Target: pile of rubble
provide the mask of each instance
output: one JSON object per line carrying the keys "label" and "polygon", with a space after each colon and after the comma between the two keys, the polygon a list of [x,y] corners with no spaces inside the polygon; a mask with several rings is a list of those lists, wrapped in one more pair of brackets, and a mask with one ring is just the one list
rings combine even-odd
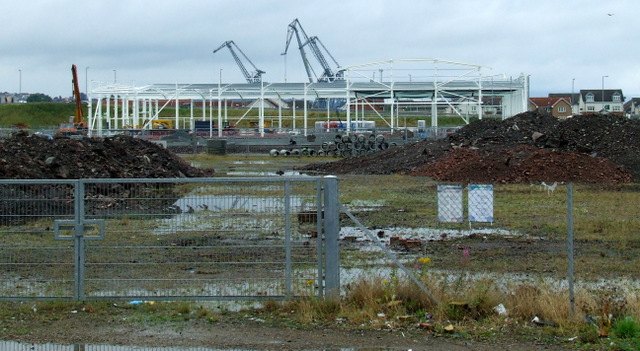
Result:
{"label": "pile of rubble", "polygon": [[[19,132],[9,138],[0,140],[0,179],[69,179],[92,178],[164,178],[205,177],[213,175],[213,170],[199,169],[191,166],[171,152],[156,144],[128,136],[116,136],[102,139],[96,138],[51,138]],[[18,184],[0,184],[0,225],[20,224],[46,216],[73,215],[75,204],[67,199],[74,199],[74,186],[66,184],[60,184],[51,182],[22,187]],[[85,210],[91,214],[139,211],[145,213],[175,213],[171,206],[176,197],[182,196],[177,192],[171,196],[148,201],[143,198],[137,199],[129,199],[131,193],[130,188],[148,186],[141,183],[123,185],[114,183],[101,186],[86,188],[86,199],[101,198],[111,199],[106,209],[99,201],[87,201]],[[165,187],[163,191],[170,192],[175,191],[170,187]]]}
{"label": "pile of rubble", "polygon": [[640,122],[615,115],[594,114],[577,116],[561,121],[549,115],[536,112],[526,112],[504,120],[484,119],[469,124],[443,140],[425,140],[376,153],[324,164],[312,164],[302,167],[301,170],[326,174],[409,174],[417,176],[427,176],[441,181],[509,183],[545,182],[614,183],[640,181]]}
{"label": "pile of rubble", "polygon": [[9,138],[0,140],[0,179],[67,179],[90,178],[171,178],[212,176],[215,171],[192,167],[173,153],[156,144],[128,136],[121,135],[107,138],[51,138],[19,132]]}

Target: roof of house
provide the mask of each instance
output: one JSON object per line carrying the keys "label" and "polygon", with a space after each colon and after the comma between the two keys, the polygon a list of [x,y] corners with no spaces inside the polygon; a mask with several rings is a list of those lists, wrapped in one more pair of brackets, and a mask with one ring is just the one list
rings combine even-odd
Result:
{"label": "roof of house", "polygon": [[570,98],[568,97],[533,97],[528,100],[536,106],[540,108],[541,107],[552,107],[559,103],[559,102],[563,101],[570,105]]}
{"label": "roof of house", "polygon": [[640,106],[640,98],[632,98],[623,104],[625,108],[629,108],[633,105],[634,106]]}
{"label": "roof of house", "polygon": [[[612,97],[615,93],[621,96],[621,101],[625,100],[621,89],[604,89],[606,90],[598,89],[587,89],[585,90],[580,90],[580,94],[581,94],[584,101],[586,101],[586,95],[590,93],[593,94],[595,101],[613,101]],[[604,98],[602,97],[604,92]]]}
{"label": "roof of house", "polygon": [[549,92],[548,97],[562,97],[566,99],[568,101],[572,103],[578,104],[580,94],[578,93],[550,93]]}

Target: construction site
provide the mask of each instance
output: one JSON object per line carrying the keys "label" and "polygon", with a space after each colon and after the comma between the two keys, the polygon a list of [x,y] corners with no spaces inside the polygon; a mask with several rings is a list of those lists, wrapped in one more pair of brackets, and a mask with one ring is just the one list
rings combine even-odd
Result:
{"label": "construction site", "polygon": [[[294,135],[306,136],[338,131],[349,134],[374,131],[392,134],[401,129],[407,129],[407,116],[418,116],[423,135],[439,134],[439,116],[455,116],[465,125],[471,118],[496,117],[504,119],[527,110],[528,78],[524,74],[517,77],[490,73],[490,68],[482,65],[430,58],[407,58],[383,60],[342,67],[317,36],[307,34],[296,18],[288,25],[286,42],[283,55],[288,55],[292,44],[297,46],[308,80],[301,82],[268,82],[263,80],[264,70],[257,67],[233,40],[226,41],[212,51],[214,55],[223,55],[227,50],[245,78],[245,82],[222,82],[222,75],[217,83],[205,84],[152,84],[139,86],[108,82],[93,82],[87,94],[89,98],[87,126],[89,136],[109,136],[123,131],[184,130],[194,132],[206,138],[267,137]],[[175,108],[175,115],[161,118],[161,112],[168,108]],[[230,115],[229,110],[240,110]],[[417,132],[418,126],[410,126]]]}

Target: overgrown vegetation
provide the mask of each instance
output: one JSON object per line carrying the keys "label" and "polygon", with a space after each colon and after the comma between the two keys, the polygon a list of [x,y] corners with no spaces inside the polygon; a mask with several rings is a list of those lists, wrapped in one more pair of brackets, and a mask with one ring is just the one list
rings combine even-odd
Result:
{"label": "overgrown vegetation", "polygon": [[428,273],[421,278],[427,280],[440,304],[436,304],[410,282],[404,279],[384,280],[378,277],[363,279],[348,287],[345,294],[340,300],[320,299],[311,295],[307,298],[283,301],[266,301],[259,307],[250,307],[231,310],[209,303],[134,301],[90,302],[42,302],[32,303],[0,302],[1,337],[8,335],[18,336],[28,334],[31,328],[74,314],[84,315],[86,319],[117,322],[120,327],[142,325],[160,325],[164,324],[237,322],[258,319],[271,326],[302,328],[333,328],[387,330],[419,330],[428,335],[451,336],[455,335],[478,340],[521,339],[544,339],[585,350],[636,350],[640,344],[640,325],[637,321],[639,294],[635,290],[623,300],[614,301],[588,294],[577,294],[576,301],[581,308],[572,315],[566,303],[568,297],[563,293],[558,293],[554,286],[539,284],[517,285],[508,293],[495,289],[495,281],[488,279],[474,279],[464,275],[450,276]]}

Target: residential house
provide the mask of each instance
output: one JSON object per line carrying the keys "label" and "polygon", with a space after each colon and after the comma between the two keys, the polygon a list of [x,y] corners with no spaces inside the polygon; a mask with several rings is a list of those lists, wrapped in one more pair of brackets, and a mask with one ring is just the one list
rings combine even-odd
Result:
{"label": "residential house", "polygon": [[563,119],[568,117],[572,115],[572,106],[569,97],[540,97],[536,98],[529,98],[529,111],[537,111],[544,112],[550,114],[555,117]]}
{"label": "residential house", "polygon": [[560,98],[558,97],[568,98],[571,105],[571,115],[578,114],[579,109],[580,95],[579,93],[550,93],[547,97],[554,98]]}
{"label": "residential house", "polygon": [[631,118],[640,118],[640,98],[631,98],[630,100],[624,103],[624,113]]}
{"label": "residential house", "polygon": [[580,90],[579,113],[583,114],[594,113],[612,113],[623,114],[624,105],[624,97],[621,89],[610,89],[606,90],[600,89],[593,89],[591,90]]}

